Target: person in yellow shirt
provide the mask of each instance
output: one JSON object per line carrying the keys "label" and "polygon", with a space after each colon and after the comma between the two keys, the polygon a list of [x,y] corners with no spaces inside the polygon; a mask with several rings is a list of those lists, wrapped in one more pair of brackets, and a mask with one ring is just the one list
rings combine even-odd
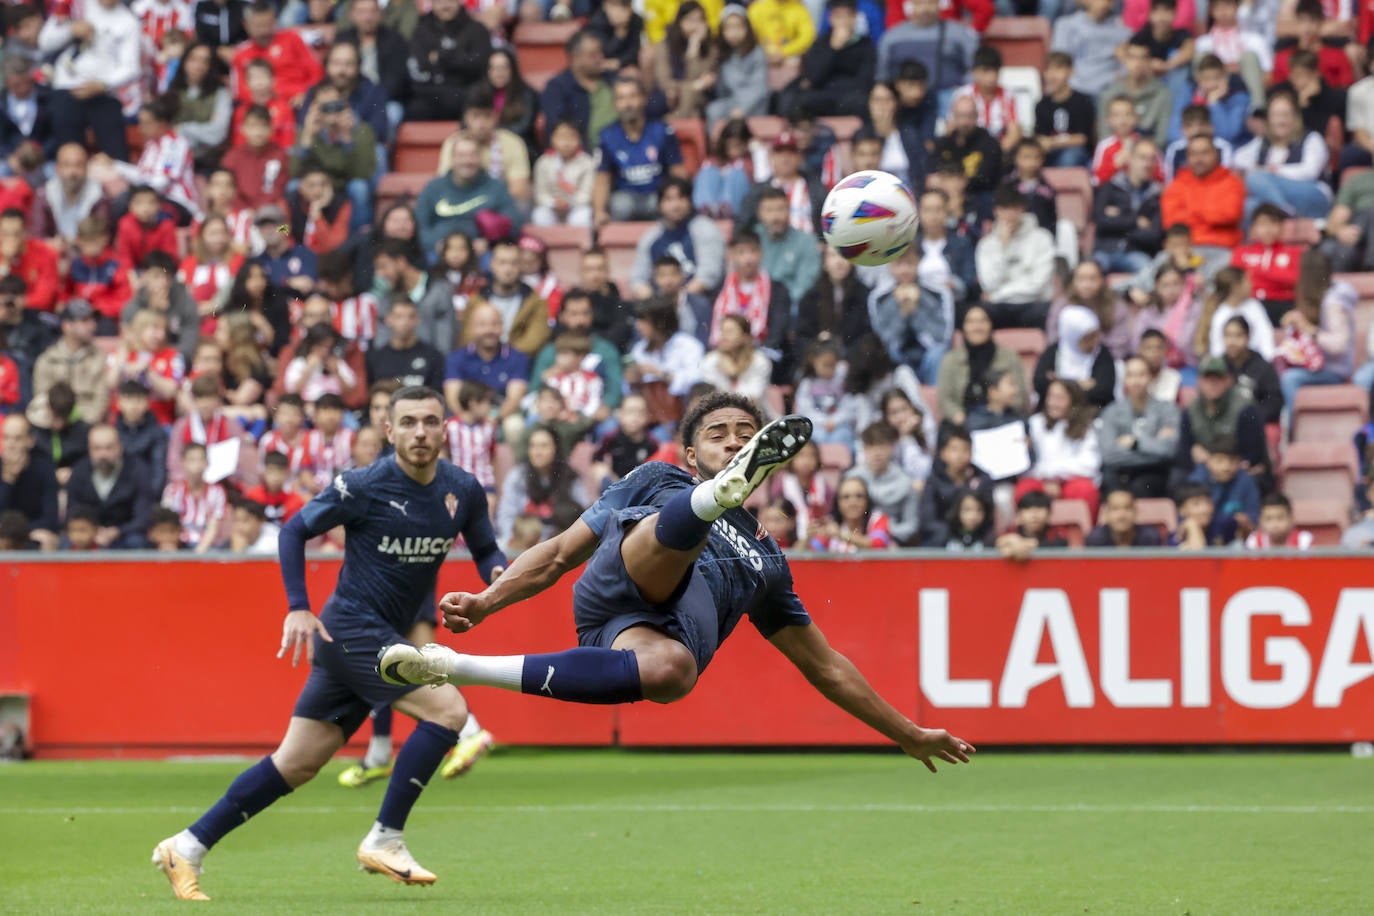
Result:
{"label": "person in yellow shirt", "polygon": [[759,42],[764,50],[770,65],[776,65],[789,58],[798,58],[810,48],[816,37],[815,25],[807,8],[800,0],[756,0],[748,8],[748,18]]}
{"label": "person in yellow shirt", "polygon": [[[651,44],[657,45],[664,40],[668,28],[676,19],[681,0],[644,0],[644,7],[642,12],[646,37]],[[718,33],[725,0],[699,0],[713,35]]]}

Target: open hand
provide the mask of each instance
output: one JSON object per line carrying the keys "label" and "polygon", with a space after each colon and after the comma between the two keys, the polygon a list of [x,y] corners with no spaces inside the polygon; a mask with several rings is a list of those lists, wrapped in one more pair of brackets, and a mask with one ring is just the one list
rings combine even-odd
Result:
{"label": "open hand", "polygon": [[284,619],[282,642],[276,658],[283,658],[288,649],[292,649],[291,662],[293,667],[297,666],[303,647],[308,664],[313,662],[314,651],[313,642],[313,635],[318,632],[322,639],[327,642],[333,641],[321,621],[308,610],[295,610],[288,613]]}
{"label": "open hand", "polygon": [[941,729],[918,729],[918,735],[901,743],[903,751],[909,756],[921,761],[931,772],[937,772],[935,760],[942,760],[951,764],[968,763],[970,754],[976,753],[975,747]]}

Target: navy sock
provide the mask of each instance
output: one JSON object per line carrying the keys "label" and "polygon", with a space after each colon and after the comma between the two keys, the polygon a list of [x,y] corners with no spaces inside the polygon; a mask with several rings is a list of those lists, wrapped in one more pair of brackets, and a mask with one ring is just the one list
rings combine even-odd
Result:
{"label": "navy sock", "polygon": [[428,720],[419,723],[398,754],[377,819],[383,827],[402,830],[409,814],[424,787],[438,768],[446,754],[454,747],[458,740],[458,733]]}
{"label": "navy sock", "polygon": [[372,711],[372,732],[375,737],[384,738],[390,737],[392,733],[392,709],[388,705]]}
{"label": "navy sock", "polygon": [[661,545],[670,549],[682,551],[692,551],[706,539],[713,522],[699,517],[692,507],[693,487],[688,487],[675,493],[658,512],[654,534]]}
{"label": "navy sock", "polygon": [[243,772],[233,781],[223,797],[212,806],[202,817],[189,827],[189,831],[207,848],[212,847],[227,834],[292,790],[268,756]]}
{"label": "navy sock", "polygon": [[643,697],[637,658],[632,651],[590,647],[582,647],[555,653],[524,656],[521,690],[524,694],[543,695],[559,700],[592,704],[616,704],[640,701]]}

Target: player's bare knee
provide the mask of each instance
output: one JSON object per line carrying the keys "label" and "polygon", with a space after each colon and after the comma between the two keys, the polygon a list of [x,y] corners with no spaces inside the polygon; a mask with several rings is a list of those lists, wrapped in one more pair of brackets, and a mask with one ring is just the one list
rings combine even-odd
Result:
{"label": "player's bare knee", "polygon": [[444,708],[438,710],[433,714],[426,717],[428,721],[456,732],[461,730],[465,724],[468,717],[468,710],[460,696],[454,703],[445,704]]}
{"label": "player's bare knee", "polygon": [[311,756],[299,754],[286,749],[279,749],[272,756],[273,764],[281,775],[283,780],[293,789],[298,788],[308,782],[316,776],[327,760],[318,760]]}
{"label": "player's bare knee", "polygon": [[698,673],[695,661],[688,650],[678,643],[645,652],[637,652],[642,693],[645,699],[658,703],[670,703],[680,700],[688,695],[695,685]]}

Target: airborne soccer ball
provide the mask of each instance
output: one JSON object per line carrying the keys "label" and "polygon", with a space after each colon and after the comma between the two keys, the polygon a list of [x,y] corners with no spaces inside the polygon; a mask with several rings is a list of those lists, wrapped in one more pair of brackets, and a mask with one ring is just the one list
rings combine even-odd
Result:
{"label": "airborne soccer ball", "polygon": [[916,200],[907,185],[893,174],[877,170],[866,170],[851,174],[835,185],[826,198],[822,211],[822,229],[827,243],[843,257],[857,265],[874,266],[889,263],[907,250],[914,241],[918,220]]}

